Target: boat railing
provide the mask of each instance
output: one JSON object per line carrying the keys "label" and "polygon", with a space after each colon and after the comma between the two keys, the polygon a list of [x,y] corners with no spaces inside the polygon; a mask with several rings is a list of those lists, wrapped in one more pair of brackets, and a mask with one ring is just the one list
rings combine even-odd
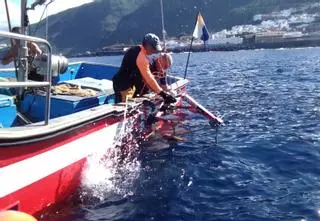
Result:
{"label": "boat railing", "polygon": [[25,41],[29,41],[42,44],[46,46],[48,51],[47,61],[47,68],[46,81],[42,82],[31,82],[26,79],[24,81],[16,82],[0,82],[0,88],[27,88],[25,87],[34,88],[42,87],[46,88],[45,110],[45,122],[44,120],[45,126],[49,124],[51,105],[51,95],[52,73],[52,69],[51,65],[52,65],[51,61],[52,57],[52,48],[50,44],[47,40],[35,37],[24,35],[8,32],[0,31],[0,37],[13,39]]}

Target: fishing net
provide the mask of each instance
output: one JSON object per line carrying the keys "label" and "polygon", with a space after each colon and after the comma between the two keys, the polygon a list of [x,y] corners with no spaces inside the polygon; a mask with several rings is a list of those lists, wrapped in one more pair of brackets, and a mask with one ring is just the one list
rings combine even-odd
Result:
{"label": "fishing net", "polygon": [[92,97],[97,95],[98,91],[92,89],[84,88],[83,88],[79,85],[64,84],[60,84],[56,86],[53,86],[52,89],[52,93],[56,95],[66,95],[84,97]]}

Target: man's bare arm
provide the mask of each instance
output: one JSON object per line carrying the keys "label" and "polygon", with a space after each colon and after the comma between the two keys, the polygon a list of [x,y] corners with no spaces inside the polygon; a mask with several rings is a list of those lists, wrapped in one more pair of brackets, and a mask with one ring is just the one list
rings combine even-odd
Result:
{"label": "man's bare arm", "polygon": [[13,47],[7,51],[5,55],[3,57],[1,61],[2,66],[3,65],[6,65],[12,62],[18,54],[18,48],[15,46]]}

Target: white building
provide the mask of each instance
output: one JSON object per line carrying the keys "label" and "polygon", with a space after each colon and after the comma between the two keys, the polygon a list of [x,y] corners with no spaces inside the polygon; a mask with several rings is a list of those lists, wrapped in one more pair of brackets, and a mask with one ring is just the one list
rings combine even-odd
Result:
{"label": "white building", "polygon": [[7,44],[3,43],[1,44],[0,45],[0,49],[1,49],[9,47]]}
{"label": "white building", "polygon": [[212,39],[209,39],[208,44],[211,45],[222,45],[229,44],[234,45],[241,44],[243,43],[243,39],[240,37],[233,36],[229,36],[228,37],[227,32],[220,32],[212,35]]}
{"label": "white building", "polygon": [[179,42],[175,40],[170,40],[166,42],[166,44],[167,48],[172,49],[173,49],[181,47],[185,47],[186,45],[185,43]]}

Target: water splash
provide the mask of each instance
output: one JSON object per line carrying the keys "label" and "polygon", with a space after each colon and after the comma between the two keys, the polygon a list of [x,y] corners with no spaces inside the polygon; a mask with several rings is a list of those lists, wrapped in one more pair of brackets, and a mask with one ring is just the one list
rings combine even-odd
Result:
{"label": "water splash", "polygon": [[88,158],[82,176],[81,198],[84,204],[100,203],[110,199],[113,200],[120,200],[128,197],[134,194],[134,183],[139,177],[141,165],[138,159],[139,151],[139,145],[141,138],[137,135],[141,132],[137,124],[140,120],[140,115],[139,113],[133,117],[127,117],[127,113],[126,113],[123,121],[118,128],[118,133],[111,147],[107,147],[107,149],[94,154]]}

